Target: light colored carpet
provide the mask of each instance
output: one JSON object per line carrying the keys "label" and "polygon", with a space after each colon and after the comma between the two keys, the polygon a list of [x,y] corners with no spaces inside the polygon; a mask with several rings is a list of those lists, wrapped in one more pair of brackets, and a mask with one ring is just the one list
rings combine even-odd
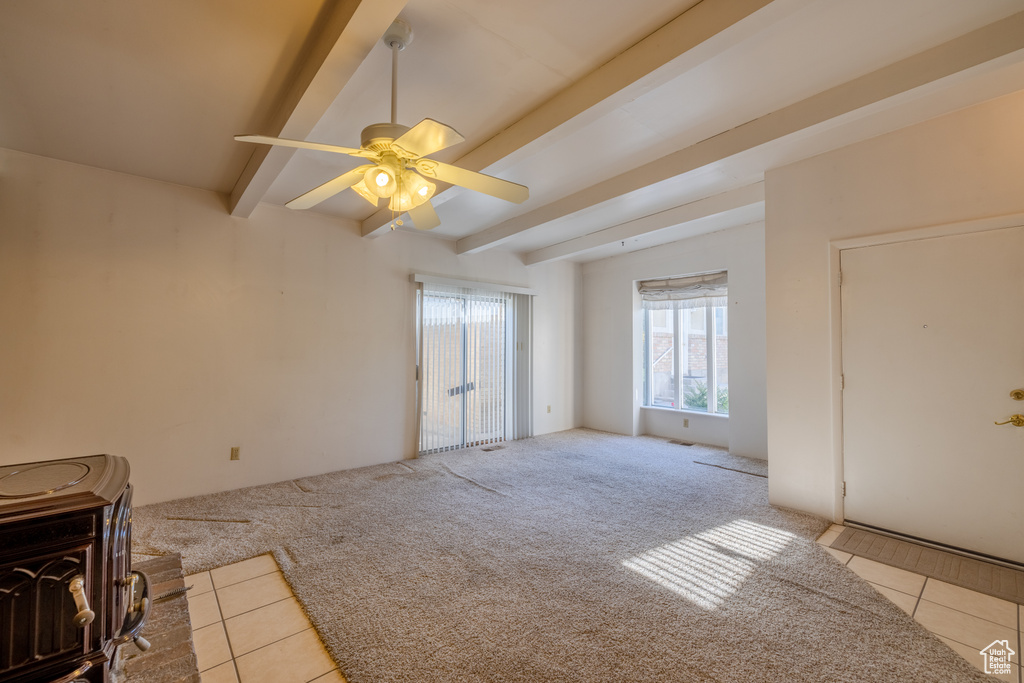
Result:
{"label": "light colored carpet", "polygon": [[620,437],[581,429],[510,443],[490,454],[473,449],[139,508],[134,513],[134,542],[139,553],[181,552],[189,573],[272,551],[343,673],[354,683],[400,682],[793,681],[983,681],[987,679],[813,542],[828,524],[823,520],[768,505],[766,479],[693,463],[686,450],[661,439]]}
{"label": "light colored carpet", "polygon": [[667,442],[685,450],[688,457],[697,464],[708,466],[712,466],[761,477],[768,478],[768,461],[731,454],[727,449],[701,444],[687,444],[675,439]]}

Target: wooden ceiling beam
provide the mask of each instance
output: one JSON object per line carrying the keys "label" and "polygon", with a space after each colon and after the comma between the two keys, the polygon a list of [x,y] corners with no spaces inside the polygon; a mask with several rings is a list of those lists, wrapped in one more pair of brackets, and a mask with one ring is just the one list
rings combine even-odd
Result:
{"label": "wooden ceiling beam", "polygon": [[683,174],[718,163],[728,158],[798,134],[803,134],[859,112],[866,112],[888,100],[946,79],[962,75],[979,66],[1016,55],[1024,60],[1024,11],[865,75],[834,87],[655,160],[458,240],[456,250],[458,254],[474,253],[494,247],[524,232]]}
{"label": "wooden ceiling beam", "polygon": [[[513,124],[453,162],[460,167],[479,172],[501,173],[501,168],[491,168],[503,160],[510,161],[530,145],[543,143],[541,138],[557,128],[569,125],[574,129],[628,102],[637,96],[689,70],[742,41],[759,30],[807,4],[810,0],[703,0],[667,24],[563,90]],[[386,209],[381,209],[362,222],[362,235],[375,237],[386,233],[394,216]]]}
{"label": "wooden ceiling beam", "polygon": [[695,201],[546,247],[527,252],[521,257],[526,265],[533,265],[566,258],[587,251],[618,242],[632,239],[715,216],[731,213],[742,214],[742,222],[749,222],[751,212],[742,210],[750,208],[760,208],[761,213],[756,217],[763,220],[764,186],[763,181]]}
{"label": "wooden ceiling beam", "polygon": [[[279,98],[279,103],[265,125],[258,133],[268,136],[305,139],[320,120],[363,61],[404,7],[408,0],[338,0],[320,22],[319,30],[307,45],[293,78]],[[229,210],[232,215],[248,217],[283,170],[295,150],[290,148],[257,145],[230,195]]]}

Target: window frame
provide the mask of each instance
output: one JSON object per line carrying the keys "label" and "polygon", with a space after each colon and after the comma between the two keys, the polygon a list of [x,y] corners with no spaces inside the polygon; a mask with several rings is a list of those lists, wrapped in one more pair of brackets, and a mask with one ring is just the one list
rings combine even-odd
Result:
{"label": "window frame", "polygon": [[[674,406],[654,405],[653,350],[654,341],[652,316],[660,310],[643,308],[644,370],[644,407],[723,417],[728,417],[729,412],[718,411],[719,376],[717,345],[717,337],[724,336],[728,341],[728,306],[704,305],[704,329],[689,330],[692,308],[673,307],[673,323],[672,327],[673,341]],[[685,406],[684,370],[688,353],[687,332],[704,334],[707,355],[706,360],[707,409],[703,411]],[[719,335],[716,312],[723,308],[723,334]]]}

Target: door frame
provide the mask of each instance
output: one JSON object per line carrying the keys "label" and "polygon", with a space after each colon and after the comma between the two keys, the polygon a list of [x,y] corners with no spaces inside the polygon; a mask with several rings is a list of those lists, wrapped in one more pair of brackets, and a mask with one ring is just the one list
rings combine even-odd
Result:
{"label": "door frame", "polygon": [[423,361],[422,333],[424,309],[423,301],[425,286],[430,284],[511,295],[506,310],[506,381],[511,388],[512,401],[506,408],[505,430],[507,441],[533,436],[533,300],[539,291],[528,287],[473,280],[466,280],[413,272],[408,278],[413,287],[415,321],[413,338],[415,355],[414,374],[414,397],[415,411],[412,458],[421,456],[420,443],[423,403],[422,383]]}
{"label": "door frame", "polygon": [[886,233],[833,240],[829,242],[829,294],[831,353],[832,425],[833,497],[833,520],[838,523],[845,522],[844,495],[844,481],[845,477],[843,443],[843,406],[842,383],[843,379],[842,350],[843,323],[841,300],[841,252],[850,249],[968,234],[1024,226],[1024,212],[1006,215],[912,228]]}

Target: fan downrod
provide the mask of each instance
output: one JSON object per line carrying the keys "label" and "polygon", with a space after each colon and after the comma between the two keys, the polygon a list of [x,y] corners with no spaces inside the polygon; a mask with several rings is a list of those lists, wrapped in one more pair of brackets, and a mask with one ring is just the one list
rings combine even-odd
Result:
{"label": "fan downrod", "polygon": [[392,61],[391,124],[397,124],[398,53],[410,44],[413,36],[411,27],[404,21],[396,19],[382,38],[383,43],[392,51]]}

